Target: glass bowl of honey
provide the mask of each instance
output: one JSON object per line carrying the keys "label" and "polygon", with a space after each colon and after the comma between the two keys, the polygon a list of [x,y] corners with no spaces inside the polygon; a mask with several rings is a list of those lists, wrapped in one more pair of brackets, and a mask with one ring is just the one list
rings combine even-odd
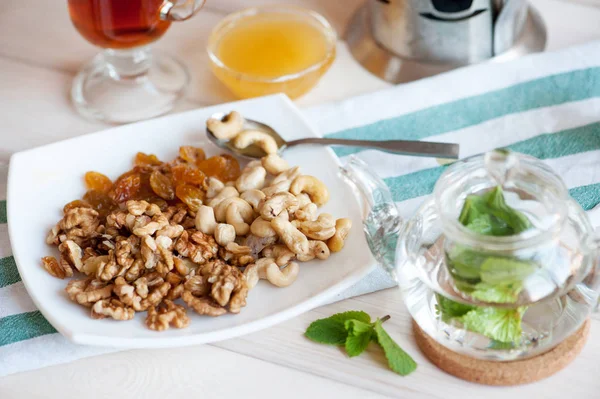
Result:
{"label": "glass bowl of honey", "polygon": [[336,46],[336,33],[327,20],[316,12],[299,7],[278,5],[246,9],[229,15],[214,28],[211,34],[207,48],[212,70],[218,79],[239,98],[248,98],[283,92],[291,98],[296,98],[304,94],[312,88],[330,67],[335,58]]}

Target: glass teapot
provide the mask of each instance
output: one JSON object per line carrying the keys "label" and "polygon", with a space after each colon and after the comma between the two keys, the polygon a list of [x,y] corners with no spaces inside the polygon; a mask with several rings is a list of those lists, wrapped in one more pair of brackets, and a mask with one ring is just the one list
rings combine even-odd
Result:
{"label": "glass teapot", "polygon": [[598,303],[600,287],[600,238],[594,237],[594,230],[585,212],[569,195],[564,183],[547,165],[535,158],[503,150],[497,150],[460,161],[450,166],[437,182],[432,195],[427,198],[410,220],[404,223],[401,219],[387,187],[362,161],[354,158],[342,169],[342,173],[356,189],[364,210],[364,228],[371,250],[380,263],[397,281],[409,312],[420,328],[439,343],[455,351],[477,358],[500,361],[527,358],[548,351],[578,330]]}

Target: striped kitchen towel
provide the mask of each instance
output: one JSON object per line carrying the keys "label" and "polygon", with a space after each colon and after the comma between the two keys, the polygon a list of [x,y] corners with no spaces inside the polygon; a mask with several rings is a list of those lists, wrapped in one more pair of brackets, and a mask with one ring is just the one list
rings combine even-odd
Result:
{"label": "striped kitchen towel", "polygon": [[[600,41],[558,52],[541,54],[502,64],[488,63],[461,69],[446,74],[335,103],[306,109],[306,114],[316,129],[331,137],[359,139],[415,139],[460,143],[463,157],[504,146],[542,159],[562,176],[574,198],[588,211],[600,203]],[[24,288],[11,255],[6,226],[6,202],[0,202],[0,376],[20,371],[42,367],[110,351],[104,348],[78,346],[69,343],[57,333],[35,308]],[[432,159],[394,155],[372,150],[337,148],[335,153],[343,159],[353,153],[372,166],[390,187],[402,216],[408,218],[432,190],[435,182],[445,168]],[[393,282],[384,272],[377,270],[336,299],[362,294],[393,286]],[[0,200],[6,197],[6,169],[0,168]]]}

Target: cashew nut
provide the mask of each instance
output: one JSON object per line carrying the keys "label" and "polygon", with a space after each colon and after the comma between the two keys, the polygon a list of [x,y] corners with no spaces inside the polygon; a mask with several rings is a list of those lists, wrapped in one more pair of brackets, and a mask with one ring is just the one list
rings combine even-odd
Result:
{"label": "cashew nut", "polygon": [[228,181],[223,185],[226,187],[235,187],[236,183],[236,182],[232,180],[233,181]]}
{"label": "cashew nut", "polygon": [[298,255],[297,258],[299,261],[304,262],[312,260],[316,258],[323,260],[327,259],[330,255],[330,250],[325,242],[321,241],[313,240],[309,240],[309,254],[304,254]]}
{"label": "cashew nut", "polygon": [[214,232],[214,237],[217,243],[222,246],[226,246],[230,243],[234,241],[236,237],[236,232],[234,226],[227,224],[220,223],[215,226]]}
{"label": "cashew nut", "polygon": [[259,189],[263,187],[265,183],[266,174],[266,170],[261,166],[257,166],[252,168],[245,168],[242,172],[238,179],[236,180],[235,185],[239,192],[243,192],[254,189]]}
{"label": "cashew nut", "polygon": [[300,208],[302,208],[307,205],[311,203],[312,203],[308,194],[304,193],[299,193],[301,194],[297,194],[296,197],[298,200],[299,209]]}
{"label": "cashew nut", "polygon": [[232,111],[221,120],[215,118],[211,118],[207,120],[206,125],[208,130],[213,133],[216,138],[223,140],[228,140],[236,136],[243,128],[244,123],[244,119],[242,115],[236,111]]}
{"label": "cashew nut", "polygon": [[261,160],[252,160],[254,161],[250,161],[245,167],[244,170],[248,170],[255,167],[260,166],[262,166],[262,164]]}
{"label": "cashew nut", "polygon": [[266,156],[261,159],[262,165],[265,168],[267,172],[273,175],[277,175],[289,169],[289,164],[282,158],[276,154],[271,154]]}
{"label": "cashew nut", "polygon": [[225,218],[226,222],[234,227],[235,233],[240,236],[246,235],[250,230],[250,223],[252,222],[254,215],[253,209],[247,202],[240,198],[236,198],[227,208]]}
{"label": "cashew nut", "polygon": [[336,230],[334,236],[330,238],[327,242],[327,244],[331,252],[339,252],[344,246],[345,240],[347,237],[352,226],[352,221],[347,218],[341,218],[337,220],[335,226]]}
{"label": "cashew nut", "polygon": [[294,215],[297,220],[308,221],[314,221],[317,217],[317,205],[313,203],[309,203],[303,207],[299,208],[295,213]]}
{"label": "cashew nut", "polygon": [[306,254],[309,250],[309,245],[307,237],[296,228],[292,223],[281,218],[278,217],[271,220],[271,225],[278,235],[283,243],[293,252],[297,254]]}
{"label": "cashew nut", "polygon": [[287,246],[278,244],[279,245],[274,245],[267,247],[262,251],[262,255],[266,257],[274,258],[277,265],[282,266],[288,263],[296,257],[296,254],[290,250]]}
{"label": "cashew nut", "polygon": [[318,219],[313,221],[305,220],[294,220],[292,223],[304,234],[308,237],[315,240],[326,240],[332,237],[336,232],[336,222],[332,215],[325,213],[318,215]]}
{"label": "cashew nut", "polygon": [[225,186],[221,181],[213,177],[209,177],[208,180],[208,185],[207,189],[206,196],[207,199],[211,199],[213,198],[222,191]]}
{"label": "cashew nut", "polygon": [[272,185],[278,183],[282,181],[288,180],[292,181],[298,177],[300,176],[300,168],[297,166],[290,168],[283,172],[282,172],[275,177],[271,183]]}
{"label": "cashew nut", "polygon": [[279,182],[278,182],[267,187],[263,189],[262,188],[262,192],[267,196],[269,196],[282,192],[288,192],[290,188],[291,184],[291,180],[284,180]]}
{"label": "cashew nut", "polygon": [[297,200],[295,196],[287,192],[281,192],[274,195],[270,197],[266,197],[259,206],[260,213],[262,217],[266,220],[270,220],[277,217],[284,211],[294,212],[298,209]]}
{"label": "cashew nut", "polygon": [[231,253],[237,255],[250,255],[252,251],[250,247],[240,245],[234,242],[231,242],[226,245],[226,250]]}
{"label": "cashew nut", "polygon": [[215,208],[220,202],[227,198],[235,197],[239,197],[239,193],[235,187],[224,187],[218,194],[209,201],[208,206]]}
{"label": "cashew nut", "polygon": [[259,237],[273,237],[278,235],[272,227],[271,228],[271,223],[261,217],[257,217],[253,222],[250,227],[251,233]]}
{"label": "cashew nut", "polygon": [[265,267],[264,272],[268,281],[272,284],[278,287],[286,287],[292,284],[296,279],[298,275],[299,271],[299,266],[296,262],[291,262],[282,270],[274,263],[270,263]]}
{"label": "cashew nut", "polygon": [[225,222],[226,220],[226,211],[230,204],[237,200],[238,199],[242,199],[238,197],[228,197],[230,198],[226,198],[220,202],[213,208],[216,221],[219,222]]}
{"label": "cashew nut", "polygon": [[214,231],[217,224],[213,208],[209,207],[210,206],[201,205],[198,210],[195,217],[195,228],[203,233],[212,235]]}
{"label": "cashew nut", "polygon": [[240,197],[247,202],[252,206],[254,210],[258,212],[258,206],[261,200],[265,198],[266,195],[261,191],[257,189],[252,189],[243,192]]}
{"label": "cashew nut", "polygon": [[299,194],[303,192],[308,194],[312,202],[319,206],[324,205],[329,199],[329,192],[325,184],[315,177],[313,176],[303,175],[295,178],[290,188],[290,192],[295,195]]}
{"label": "cashew nut", "polygon": [[246,280],[247,286],[249,290],[255,287],[259,280],[258,269],[258,268],[255,264],[251,264],[247,266],[246,267],[243,273],[243,274],[246,278]]}
{"label": "cashew nut", "polygon": [[278,146],[274,138],[270,135],[264,132],[257,130],[246,130],[237,134],[233,139],[231,143],[235,148],[242,149],[246,148],[251,145],[255,145],[262,149],[266,154],[273,154],[278,152]]}

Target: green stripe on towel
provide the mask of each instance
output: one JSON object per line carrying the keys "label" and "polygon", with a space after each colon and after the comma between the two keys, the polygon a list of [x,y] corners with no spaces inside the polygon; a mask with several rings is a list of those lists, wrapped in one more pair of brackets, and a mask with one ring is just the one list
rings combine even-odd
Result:
{"label": "green stripe on towel", "polygon": [[[328,137],[355,139],[386,140],[396,139],[417,140],[464,128],[507,115],[600,96],[600,68],[594,67],[549,76],[529,81],[502,89],[424,109],[396,117],[326,135]],[[340,157],[362,151],[354,147],[334,147],[335,153]]]}
{"label": "green stripe on towel", "polygon": [[21,278],[18,272],[16,264],[14,258],[11,256],[0,259],[0,288],[19,282]]}
{"label": "green stripe on towel", "polygon": [[[587,185],[573,188],[569,190],[570,195],[581,205],[583,209],[587,211],[590,210],[600,203],[600,182],[595,184]],[[593,226],[596,227],[600,227],[600,226]]]}
{"label": "green stripe on towel", "polygon": [[[510,149],[542,159],[548,159],[557,158],[578,153],[600,149],[600,123],[595,123],[586,126],[570,129],[555,133],[539,135],[529,139],[509,145]],[[432,192],[436,182],[446,168],[446,165],[434,168],[426,169],[400,176],[383,179],[390,188],[394,201],[399,202],[429,194]]]}
{"label": "green stripe on towel", "polygon": [[6,202],[5,200],[1,200],[0,203],[0,224],[4,224],[7,223],[7,211]]}
{"label": "green stripe on towel", "polygon": [[42,315],[39,311],[34,311],[8,316],[0,319],[0,347],[9,344],[30,339],[44,335],[45,335],[57,332],[46,319]]}

